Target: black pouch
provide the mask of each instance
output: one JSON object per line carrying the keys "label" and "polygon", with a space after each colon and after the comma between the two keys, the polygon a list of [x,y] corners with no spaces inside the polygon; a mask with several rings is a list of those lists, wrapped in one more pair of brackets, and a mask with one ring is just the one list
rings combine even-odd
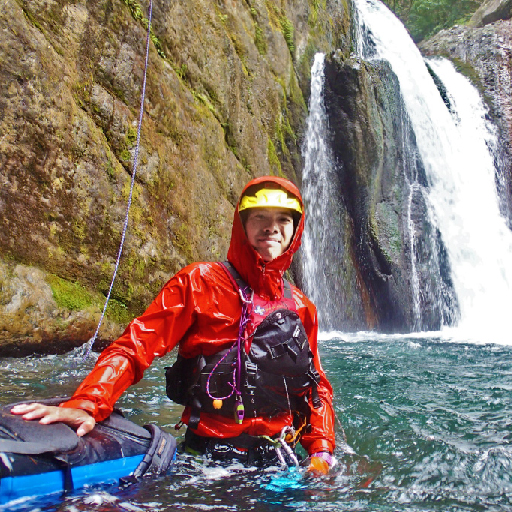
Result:
{"label": "black pouch", "polygon": [[271,312],[257,328],[252,341],[249,356],[252,362],[265,369],[265,372],[292,378],[304,376],[309,368],[311,361],[311,354],[307,336],[303,326],[296,312],[284,309]]}
{"label": "black pouch", "polygon": [[178,354],[177,359],[173,366],[165,368],[166,384],[166,394],[175,403],[186,406],[191,404],[193,388],[199,380],[200,372],[199,361],[201,356],[190,358],[186,358]]}
{"label": "black pouch", "polygon": [[313,359],[306,332],[296,312],[284,309],[280,309],[271,313],[257,328],[252,341],[249,358],[255,371],[247,367],[247,382],[259,391],[254,401],[254,408],[262,413],[272,417],[271,409],[283,411],[292,410],[300,411],[307,410],[306,398],[309,391],[315,389],[317,382],[311,377],[314,369]]}
{"label": "black pouch", "polygon": [[[236,347],[230,347],[210,356],[204,358],[204,365],[201,369],[198,383],[200,388],[197,396],[202,405],[202,411],[219,414],[224,416],[233,417],[236,405],[234,387],[234,371],[238,354]],[[215,399],[220,399],[222,403],[221,409],[216,409],[213,404]],[[242,362],[246,355],[241,354]],[[206,387],[209,382],[209,395]]]}

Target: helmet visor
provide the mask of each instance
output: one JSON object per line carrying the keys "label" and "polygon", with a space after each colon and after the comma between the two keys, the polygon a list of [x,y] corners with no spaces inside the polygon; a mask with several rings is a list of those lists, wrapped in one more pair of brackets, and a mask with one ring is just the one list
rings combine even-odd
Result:
{"label": "helmet visor", "polygon": [[253,195],[247,195],[243,196],[238,207],[240,212],[251,208],[270,208],[274,207],[288,209],[302,214],[302,209],[299,200],[295,197],[291,195],[289,197],[286,191],[279,189],[268,189],[264,188],[259,190]]}

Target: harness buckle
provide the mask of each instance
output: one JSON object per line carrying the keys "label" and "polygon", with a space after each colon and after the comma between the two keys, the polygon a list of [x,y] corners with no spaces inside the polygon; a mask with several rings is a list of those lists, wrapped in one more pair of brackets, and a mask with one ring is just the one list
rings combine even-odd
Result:
{"label": "harness buckle", "polygon": [[252,374],[256,374],[257,372],[257,368],[258,368],[256,364],[248,360],[246,360],[246,365],[245,363],[246,368],[246,372]]}

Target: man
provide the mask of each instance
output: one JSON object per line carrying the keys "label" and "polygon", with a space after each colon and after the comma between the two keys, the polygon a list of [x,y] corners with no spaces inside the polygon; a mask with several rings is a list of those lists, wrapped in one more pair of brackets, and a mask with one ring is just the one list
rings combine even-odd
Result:
{"label": "man", "polygon": [[[69,401],[55,408],[39,404],[18,405],[11,410],[28,420],[37,419],[44,424],[61,421],[75,427],[79,436],[90,432],[96,423],[109,416],[117,399],[132,384],[138,382],[155,357],[161,357],[179,344],[179,360],[187,362],[195,376],[192,380],[175,367],[179,382],[185,382],[182,392],[187,396],[182,421],[187,425],[186,446],[197,451],[215,451],[217,446],[228,446],[245,451],[261,446],[262,439],[282,437],[283,432],[294,432],[310,456],[310,471],[327,474],[335,444],[331,387],[321,367],[317,345],[317,323],[316,308],[299,289],[284,282],[283,275],[300,245],[304,224],[303,205],[298,189],[288,180],[268,176],[252,180],[245,188],[235,211],[227,266],[219,263],[194,263],[179,271],[165,286],[143,315],[131,322],[121,337],[110,345],[100,356],[94,368]],[[229,371],[220,371],[223,364]]]}

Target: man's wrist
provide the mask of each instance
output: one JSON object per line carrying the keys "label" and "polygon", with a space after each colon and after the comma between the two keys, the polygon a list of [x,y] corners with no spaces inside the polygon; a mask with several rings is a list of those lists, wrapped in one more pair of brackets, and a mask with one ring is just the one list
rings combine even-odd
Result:
{"label": "man's wrist", "polygon": [[316,452],[310,455],[311,458],[316,457],[321,458],[327,462],[329,466],[330,467],[334,466],[335,462],[335,459],[329,452],[325,451],[319,451],[321,452]]}
{"label": "man's wrist", "polygon": [[58,406],[64,408],[76,409],[81,410],[87,413],[94,419],[97,411],[97,407],[95,403],[91,401],[87,400],[77,400],[71,399],[63,402]]}

